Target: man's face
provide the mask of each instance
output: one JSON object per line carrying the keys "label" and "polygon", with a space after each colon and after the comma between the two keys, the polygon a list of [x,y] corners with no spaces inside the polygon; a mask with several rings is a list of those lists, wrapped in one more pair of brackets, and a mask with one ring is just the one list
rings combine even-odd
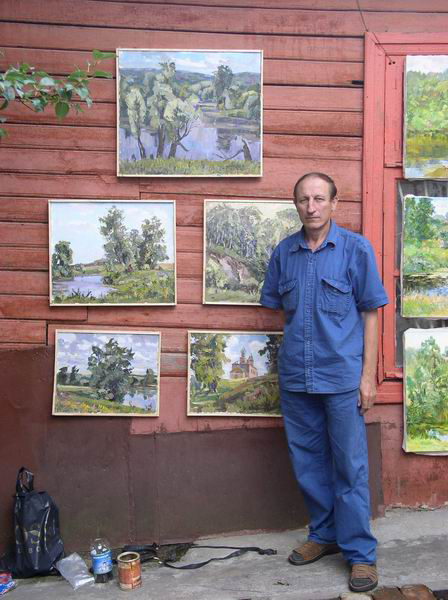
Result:
{"label": "man's face", "polygon": [[295,201],[297,211],[306,231],[314,231],[325,230],[337,205],[337,197],[330,199],[330,186],[328,182],[316,177],[309,177],[302,181],[297,190]]}

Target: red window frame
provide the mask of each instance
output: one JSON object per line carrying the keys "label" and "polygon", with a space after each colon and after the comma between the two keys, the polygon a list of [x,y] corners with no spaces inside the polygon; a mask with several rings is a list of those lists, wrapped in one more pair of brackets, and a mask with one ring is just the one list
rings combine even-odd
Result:
{"label": "red window frame", "polygon": [[397,181],[404,178],[402,167],[403,76],[405,56],[409,54],[448,54],[448,34],[441,33],[419,34],[373,33],[367,32],[365,38],[364,132],[363,159],[363,234],[371,241],[390,303],[381,311],[378,374],[379,385],[377,403],[402,403],[402,369],[395,367],[395,283],[400,274],[395,262],[395,248]]}

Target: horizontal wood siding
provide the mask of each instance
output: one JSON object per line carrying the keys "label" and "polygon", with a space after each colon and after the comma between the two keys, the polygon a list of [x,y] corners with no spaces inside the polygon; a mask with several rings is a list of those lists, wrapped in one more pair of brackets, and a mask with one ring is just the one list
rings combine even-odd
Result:
{"label": "horizontal wood siding", "polygon": [[[261,179],[116,178],[115,173],[116,147],[116,100],[115,81],[96,80],[92,85],[95,106],[58,123],[51,109],[37,115],[15,102],[5,112],[8,137],[0,142],[0,348],[27,348],[37,345],[53,345],[55,328],[138,328],[162,332],[161,416],[157,419],[132,419],[131,429],[135,434],[157,431],[188,431],[229,427],[279,426],[278,419],[202,419],[186,417],[187,329],[274,330],[282,328],[282,315],[260,307],[202,306],[202,251],[203,202],[205,198],[290,199],[293,184],[300,175],[309,170],[325,171],[336,179],[341,197],[336,222],[355,231],[361,230],[361,163],[363,116],[363,45],[364,25],[355,0],[211,0],[130,1],[89,0],[2,0],[0,7],[0,40],[5,55],[0,57],[0,69],[23,60],[56,76],[70,72],[75,65],[83,66],[94,47],[104,51],[133,47],[149,48],[262,49],[264,53],[264,175]],[[178,305],[174,307],[48,307],[48,198],[125,199],[175,199],[177,208],[177,245]],[[448,6],[445,0],[362,0],[365,23],[370,30],[408,32],[446,30],[448,26]],[[104,63],[104,68],[116,72],[112,59]]]}

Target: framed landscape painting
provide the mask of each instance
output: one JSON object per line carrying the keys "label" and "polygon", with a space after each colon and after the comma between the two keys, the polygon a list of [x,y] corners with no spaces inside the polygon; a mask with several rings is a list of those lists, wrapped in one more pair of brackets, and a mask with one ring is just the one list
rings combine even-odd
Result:
{"label": "framed landscape painting", "polygon": [[117,176],[146,176],[231,177],[261,177],[262,171],[262,51],[127,49],[117,49]]}
{"label": "framed landscape painting", "polygon": [[159,415],[160,345],[160,332],[126,331],[106,331],[56,330],[54,387],[53,400],[53,415],[84,416],[130,416],[153,417]]}
{"label": "framed landscape painting", "polygon": [[432,197],[408,195],[403,198],[403,219],[401,273],[401,310],[404,317],[448,318],[448,197]]}
{"label": "framed landscape painting", "polygon": [[448,139],[446,134],[448,127],[448,114],[446,108],[448,97],[448,55],[421,55],[419,56],[406,56],[405,65],[404,108],[404,155],[403,162],[405,179],[448,179]]}
{"label": "framed landscape painting", "polygon": [[404,392],[405,396],[404,407],[404,440],[403,447],[406,452],[448,453],[448,328],[434,328],[432,329],[407,329],[404,334]]}
{"label": "framed landscape painting", "polygon": [[282,341],[282,334],[277,332],[255,332],[189,331],[188,350],[188,416],[242,416],[247,417],[268,416],[279,417],[280,413],[277,367],[277,354]]}
{"label": "framed landscape painting", "polygon": [[228,200],[210,200],[204,202],[204,239],[203,302],[214,304],[247,304],[258,305],[265,274],[273,249],[284,238],[300,229],[301,223],[294,205],[292,201]]}
{"label": "framed landscape painting", "polygon": [[50,305],[82,305],[174,305],[176,300],[175,203],[170,201],[49,200]]}

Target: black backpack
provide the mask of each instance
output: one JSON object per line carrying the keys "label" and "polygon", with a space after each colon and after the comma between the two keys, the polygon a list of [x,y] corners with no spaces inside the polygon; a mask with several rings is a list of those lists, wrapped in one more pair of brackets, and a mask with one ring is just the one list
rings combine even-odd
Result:
{"label": "black backpack", "polygon": [[40,575],[56,574],[55,563],[64,556],[64,549],[59,529],[59,510],[47,492],[38,492],[33,489],[34,474],[23,466],[18,472],[13,514],[15,545],[10,554],[0,559],[0,568],[11,572],[14,578],[25,578]]}

